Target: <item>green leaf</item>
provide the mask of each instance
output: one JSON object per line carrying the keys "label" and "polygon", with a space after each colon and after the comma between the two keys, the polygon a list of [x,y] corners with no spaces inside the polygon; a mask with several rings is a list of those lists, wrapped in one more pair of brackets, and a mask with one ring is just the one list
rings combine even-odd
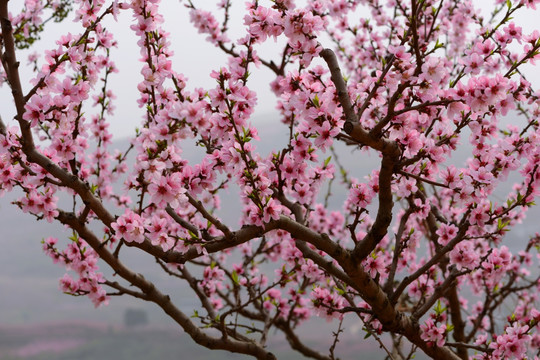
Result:
{"label": "green leaf", "polygon": [[78,243],[79,238],[76,232],[74,231],[73,230],[71,237],[70,235],[69,240],[73,241],[74,242]]}
{"label": "green leaf", "polygon": [[243,142],[249,142],[251,139],[250,134],[251,136],[251,130],[248,128],[242,127],[243,137]]}
{"label": "green leaf", "polygon": [[440,48],[444,47],[444,43],[439,42],[439,40],[438,38],[435,44],[434,49],[435,50],[436,50]]}
{"label": "green leaf", "polygon": [[315,107],[319,108],[320,106],[320,104],[319,99],[317,94],[316,93],[313,99],[313,103],[315,106]]}
{"label": "green leaf", "polygon": [[438,316],[439,315],[440,315],[446,311],[446,308],[442,306],[440,299],[439,301],[438,299],[437,304],[434,310]]}
{"label": "green leaf", "polygon": [[329,163],[330,162],[332,157],[330,156],[326,159],[325,159],[324,163],[324,167],[326,167]]}
{"label": "green leaf", "polygon": [[497,226],[497,230],[500,231],[505,229],[505,228],[509,223],[509,221],[503,222],[501,218],[499,218],[498,221]]}
{"label": "green leaf", "polygon": [[231,274],[232,278],[232,279],[235,284],[238,284],[239,282],[239,278],[237,273],[236,270],[233,270],[232,275]]}

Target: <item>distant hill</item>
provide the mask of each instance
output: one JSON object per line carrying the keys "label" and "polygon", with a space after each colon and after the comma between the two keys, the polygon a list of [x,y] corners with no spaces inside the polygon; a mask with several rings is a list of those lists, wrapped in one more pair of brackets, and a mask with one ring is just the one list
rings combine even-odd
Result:
{"label": "distant hill", "polygon": [[[89,322],[67,322],[25,326],[0,326],[0,360],[148,360],[152,359],[167,360],[176,360],[251,359],[251,357],[222,351],[212,351],[195,344],[188,336],[179,332],[177,328],[165,326],[150,326],[130,329],[123,327]],[[359,359],[358,354],[362,354],[361,359],[382,359],[382,353],[375,342],[363,340],[363,335],[356,338],[344,335],[338,346],[337,355],[343,359]],[[280,360],[295,360],[303,357],[291,350],[285,339],[271,341],[268,346]],[[307,343],[317,348],[318,337],[310,336]],[[420,353],[415,359],[426,359]],[[326,353],[324,349],[320,349],[321,353]]]}

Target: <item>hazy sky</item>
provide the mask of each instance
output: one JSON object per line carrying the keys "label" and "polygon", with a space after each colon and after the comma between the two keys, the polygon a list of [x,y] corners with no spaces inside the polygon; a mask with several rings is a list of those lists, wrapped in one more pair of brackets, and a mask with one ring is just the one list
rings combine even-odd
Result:
{"label": "hazy sky", "polygon": [[[118,22],[113,21],[112,17],[108,17],[105,26],[112,31],[119,44],[118,48],[111,49],[111,56],[120,72],[111,75],[110,84],[117,98],[115,102],[115,116],[111,119],[110,128],[115,136],[123,137],[133,135],[135,127],[142,119],[143,111],[137,107],[136,100],[138,96],[137,85],[142,79],[140,73],[142,64],[139,60],[141,57],[136,43],[137,39],[130,27],[133,23],[131,11],[121,11]],[[189,21],[189,14],[184,5],[176,1],[164,1],[160,8],[166,19],[164,27],[171,35],[172,48],[175,54],[173,61],[174,70],[185,75],[189,79],[188,88],[193,89],[198,87],[211,88],[217,84],[209,75],[211,71],[226,65],[226,55],[205,40],[207,35],[197,33]],[[17,55],[21,65],[21,76],[23,80],[23,90],[27,92],[30,87],[29,81],[34,75],[25,70],[28,54],[34,51],[41,54],[47,49],[56,48],[55,41],[66,32],[78,33],[82,32],[80,25],[67,21],[61,24],[47,24],[46,30],[38,44],[29,51],[19,51]],[[273,79],[271,72],[262,66],[260,71],[254,71],[249,86],[257,91],[259,100],[256,112],[260,114],[269,114],[275,109],[275,96],[270,92],[268,83]],[[238,5],[243,6],[243,2],[238,2],[231,17],[230,25],[232,38],[236,39],[243,32],[243,10]],[[0,109],[0,114],[7,123],[13,116],[14,108],[6,85],[0,89],[0,95],[3,100]],[[269,51],[262,50],[263,53],[271,53],[272,43]],[[205,1],[202,5],[210,3]]]}
{"label": "hazy sky", "polygon": [[[165,17],[164,28],[171,33],[170,37],[175,54],[173,61],[173,69],[189,77],[188,88],[192,89],[197,87],[210,88],[215,86],[215,81],[209,77],[210,72],[226,63],[226,57],[221,51],[205,41],[206,35],[197,33],[189,21],[188,11],[181,2],[164,0],[160,7]],[[123,11],[117,24],[109,17],[106,26],[111,29],[119,43],[119,47],[112,50],[112,56],[120,72],[112,75],[110,80],[111,86],[117,97],[115,115],[111,120],[110,128],[115,136],[123,137],[133,135],[135,126],[139,124],[143,114],[136,104],[138,93],[135,85],[141,80],[140,71],[141,67],[139,50],[136,44],[137,39],[129,27],[133,22],[129,11]],[[273,79],[272,73],[265,68],[253,69],[248,85],[258,93],[258,103],[255,115],[263,115],[266,119],[275,110],[275,96],[270,92],[268,83]],[[55,47],[54,43],[61,34],[68,32],[77,33],[82,31],[79,26],[68,21],[62,24],[48,24],[42,40],[33,51],[42,52],[46,49]],[[233,4],[230,23],[231,33],[230,39],[234,39],[243,34],[244,1],[238,1]],[[523,29],[525,34],[538,28],[538,11],[524,11],[514,19]],[[0,114],[6,122],[13,117],[13,106],[7,104],[10,95],[5,85],[0,91],[3,100],[0,109]],[[256,49],[264,59],[279,59],[279,45],[270,40],[265,46]],[[19,53],[22,72],[23,84],[27,84],[31,74],[25,70],[27,52]],[[482,8],[487,13],[494,0],[474,0],[475,5]],[[217,1],[193,1],[200,7],[210,10]],[[540,84],[540,77],[533,71],[535,83]],[[26,92],[31,86],[24,86]]]}

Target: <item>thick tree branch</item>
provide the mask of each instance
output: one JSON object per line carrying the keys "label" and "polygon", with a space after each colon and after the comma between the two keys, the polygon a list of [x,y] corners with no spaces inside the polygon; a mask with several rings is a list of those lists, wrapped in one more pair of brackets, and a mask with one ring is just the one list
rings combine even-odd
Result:
{"label": "thick tree branch", "polygon": [[[305,228],[289,219],[287,223],[288,228],[280,227],[290,232],[296,238],[312,244],[320,250],[323,250],[339,262],[352,281],[348,285],[354,288],[371,307],[376,317],[387,331],[401,333],[406,336],[409,340],[421,348],[427,354],[438,359],[459,359],[451,350],[445,348],[433,348],[427,345],[425,341],[420,338],[420,331],[418,323],[395,309],[395,308],[384,291],[369,275],[355,259],[351,257],[337,245],[325,236],[316,233],[309,229]],[[326,250],[319,248],[325,243],[329,243]]]}
{"label": "thick tree branch", "polygon": [[[449,302],[449,306],[452,325],[454,326],[453,333],[453,337],[457,343],[461,343],[465,341],[465,323],[462,316],[461,309],[461,304],[459,300],[457,284],[454,284],[446,293],[445,295]],[[468,355],[467,348],[465,347],[457,346],[457,352],[462,360],[468,360]]]}
{"label": "thick tree branch", "polygon": [[70,213],[60,212],[58,220],[64,224],[69,226],[95,250],[103,261],[104,261],[121,277],[133,285],[137,287],[147,296],[148,300],[156,304],[189,334],[195,342],[210,349],[218,349],[250,355],[262,360],[276,359],[274,355],[254,343],[241,342],[227,338],[213,338],[202,331],[181,311],[173,304],[169,296],[162,293],[157,289],[153,283],[145,279],[142,275],[134,273],[115,257],[104,247],[99,239],[82,223],[80,223],[75,215]]}
{"label": "thick tree branch", "polygon": [[344,111],[347,121],[344,126],[345,132],[360,143],[379,151],[383,154],[379,176],[379,206],[376,219],[371,229],[364,239],[358,243],[352,255],[357,261],[361,261],[371,253],[387,232],[388,227],[392,219],[392,211],[394,203],[391,188],[392,179],[394,172],[394,168],[398,161],[401,151],[396,142],[385,139],[379,136],[375,137],[370,134],[361,126],[352,106],[348,92],[335,55],[333,51],[329,49],[324,49],[321,53],[321,55],[327,63],[331,73],[331,78],[336,88],[340,103]]}
{"label": "thick tree branch", "polygon": [[456,360],[460,358],[449,349],[445,347],[434,347],[427,344],[420,336],[421,331],[418,324],[415,320],[396,310],[383,290],[363,269],[361,265],[357,264],[353,261],[348,261],[344,266],[345,270],[354,282],[349,285],[359,292],[361,296],[371,307],[375,316],[381,323],[385,331],[402,334],[410,341],[419,347],[428,355],[435,359],[449,359]]}
{"label": "thick tree branch", "polygon": [[387,233],[392,220],[392,214],[394,202],[391,188],[394,171],[394,167],[397,162],[397,157],[383,155],[381,166],[379,173],[379,194],[378,198],[379,204],[376,218],[374,223],[368,233],[356,246],[352,254],[356,261],[360,261],[366,258],[372,252]]}

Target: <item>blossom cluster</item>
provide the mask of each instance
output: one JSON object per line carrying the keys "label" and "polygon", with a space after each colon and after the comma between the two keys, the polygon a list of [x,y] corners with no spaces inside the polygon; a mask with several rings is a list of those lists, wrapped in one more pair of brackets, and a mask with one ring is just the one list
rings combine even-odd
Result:
{"label": "blossom cluster", "polygon": [[[522,358],[539,349],[538,314],[538,234],[522,245],[509,240],[509,231],[519,225],[540,193],[540,96],[521,69],[540,57],[540,32],[525,33],[511,18],[516,11],[535,7],[538,1],[497,2],[491,23],[478,16],[473,1],[310,1],[301,4],[293,0],[249,1],[244,8],[243,34],[234,40],[229,30],[232,1],[219,1],[216,12],[205,9],[192,0],[185,3],[192,25],[228,58],[209,74],[216,84],[207,88],[193,88],[187,77],[175,70],[171,35],[160,0],[108,1],[104,0],[52,1],[25,0],[23,11],[8,17],[12,27],[1,34],[20,48],[29,47],[49,20],[64,20],[70,9],[82,32],[64,34],[42,59],[30,55],[35,74],[26,91],[18,90],[9,42],[4,40],[0,84],[9,83],[17,106],[16,126],[0,126],[0,194],[19,188],[22,192],[14,204],[39,220],[58,221],[75,231],[63,252],[54,238],[44,239],[44,252],[78,276],[77,280],[66,274],[60,281],[62,292],[89,296],[96,306],[109,302],[105,287],[155,302],[196,338],[203,333],[195,324],[222,331],[221,348],[234,349],[229,341],[248,342],[238,327],[260,335],[260,346],[250,342],[249,349],[263,349],[270,326],[282,331],[295,348],[304,349],[293,334],[296,327],[314,315],[333,321],[355,313],[371,336],[387,331],[402,335],[432,358],[445,358],[452,351],[465,359],[471,346],[480,353],[476,358]],[[142,120],[127,150],[112,152],[109,122],[114,114],[114,95],[108,79],[123,68],[112,61],[117,42],[103,20],[116,17],[129,12],[140,55],[137,105]],[[165,273],[188,284],[206,312],[188,319],[156,285],[121,263],[123,245],[148,254]],[[276,99],[276,116],[287,131],[270,152],[263,153],[255,110],[260,99],[254,77],[262,66],[276,75],[270,85]],[[234,225],[219,217],[233,208],[219,196],[228,189],[236,191],[241,210]],[[98,270],[99,253],[126,285],[108,282]],[[277,60],[261,55],[263,43],[283,44]],[[512,300],[515,304],[506,324],[496,316]],[[354,163],[344,166],[342,149],[353,149]],[[201,155],[193,160],[186,148],[194,142]],[[367,158],[378,161],[377,166],[364,172],[361,168]],[[459,161],[459,148],[468,152],[468,160]],[[518,179],[511,189],[506,185],[507,179]],[[335,51],[324,50],[329,39]],[[447,339],[452,330],[455,344]]]}
{"label": "blossom cluster", "polygon": [[61,252],[57,247],[58,239],[50,237],[43,240],[43,250],[53,261],[62,265],[68,270],[72,270],[78,275],[78,279],[75,279],[67,273],[60,279],[59,284],[60,290],[65,293],[73,295],[87,295],[96,307],[109,304],[109,298],[102,284],[106,281],[103,275],[99,270],[98,262],[99,258],[98,254],[82,239],[73,238],[71,243]]}

